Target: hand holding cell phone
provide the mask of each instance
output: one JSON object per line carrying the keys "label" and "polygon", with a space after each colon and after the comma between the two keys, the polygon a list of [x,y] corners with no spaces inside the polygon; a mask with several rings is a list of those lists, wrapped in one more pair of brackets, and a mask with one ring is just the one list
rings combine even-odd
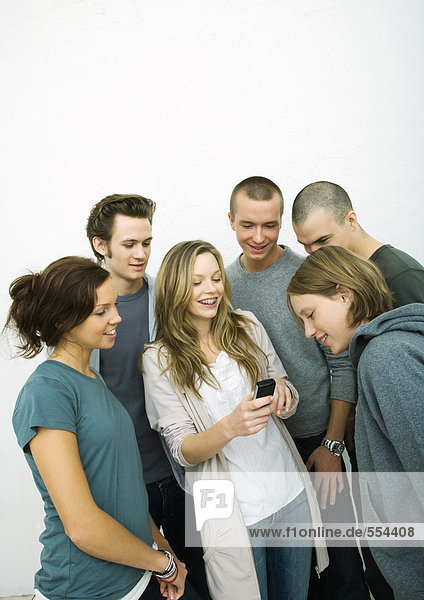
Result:
{"label": "hand holding cell phone", "polygon": [[274,394],[276,383],[274,379],[266,379],[257,382],[255,386],[253,399],[268,396],[273,396]]}
{"label": "hand holding cell phone", "polygon": [[278,417],[281,415],[282,411],[289,412],[292,404],[292,396],[290,390],[283,379],[275,378],[277,379],[269,379],[258,381],[255,386],[254,394],[253,398],[260,398],[268,395],[273,397],[273,402],[275,405],[273,409]]}
{"label": "hand holding cell phone", "polygon": [[231,438],[239,436],[243,436],[255,434],[266,426],[271,414],[275,409],[273,405],[275,400],[273,395],[276,383],[273,379],[256,382],[255,392],[243,398],[233,411],[225,418],[231,432]]}

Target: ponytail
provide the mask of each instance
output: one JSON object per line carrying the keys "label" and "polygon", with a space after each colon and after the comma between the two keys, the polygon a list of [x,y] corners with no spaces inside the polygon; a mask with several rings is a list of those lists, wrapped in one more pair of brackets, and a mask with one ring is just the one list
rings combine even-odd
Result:
{"label": "ponytail", "polygon": [[9,287],[9,293],[13,302],[8,314],[5,328],[12,328],[17,331],[19,343],[17,345],[20,355],[26,358],[30,358],[35,356],[42,350],[43,344],[39,330],[40,328],[37,320],[38,310],[38,295],[40,279],[40,274],[31,274],[33,273],[16,278]]}

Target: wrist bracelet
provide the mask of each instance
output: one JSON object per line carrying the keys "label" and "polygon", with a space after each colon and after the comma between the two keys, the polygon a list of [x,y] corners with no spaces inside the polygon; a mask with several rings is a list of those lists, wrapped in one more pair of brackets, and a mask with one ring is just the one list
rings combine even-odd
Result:
{"label": "wrist bracelet", "polygon": [[162,572],[153,571],[154,574],[159,577],[164,579],[168,579],[168,578],[173,576],[175,572],[176,566],[174,559],[172,555],[169,551],[159,549],[156,551],[164,553],[168,558],[168,564],[164,571]]}
{"label": "wrist bracelet", "polygon": [[156,578],[157,577],[166,583],[174,581],[176,577],[177,566],[175,562],[173,561],[171,570],[165,574],[156,574]]}
{"label": "wrist bracelet", "polygon": [[171,579],[161,579],[166,583],[172,583],[177,579],[178,575],[178,567],[175,563],[175,574],[173,578]]}

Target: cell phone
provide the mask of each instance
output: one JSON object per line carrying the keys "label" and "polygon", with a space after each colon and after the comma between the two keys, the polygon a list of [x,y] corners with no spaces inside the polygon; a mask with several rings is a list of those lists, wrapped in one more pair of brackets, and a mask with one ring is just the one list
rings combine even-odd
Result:
{"label": "cell phone", "polygon": [[274,394],[275,386],[275,379],[266,379],[257,382],[255,386],[254,393],[254,398],[264,397],[267,396],[271,396]]}

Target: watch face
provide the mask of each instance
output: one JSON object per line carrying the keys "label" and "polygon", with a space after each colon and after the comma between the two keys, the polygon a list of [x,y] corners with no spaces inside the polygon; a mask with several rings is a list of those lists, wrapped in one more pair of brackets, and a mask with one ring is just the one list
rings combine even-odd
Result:
{"label": "watch face", "polygon": [[326,439],[328,438],[323,438],[321,445],[325,446],[333,455],[337,456],[341,456],[345,448],[345,447],[344,443],[338,441],[332,440]]}
{"label": "watch face", "polygon": [[337,456],[340,456],[343,452],[345,448],[344,443],[334,442],[333,445],[332,453]]}

